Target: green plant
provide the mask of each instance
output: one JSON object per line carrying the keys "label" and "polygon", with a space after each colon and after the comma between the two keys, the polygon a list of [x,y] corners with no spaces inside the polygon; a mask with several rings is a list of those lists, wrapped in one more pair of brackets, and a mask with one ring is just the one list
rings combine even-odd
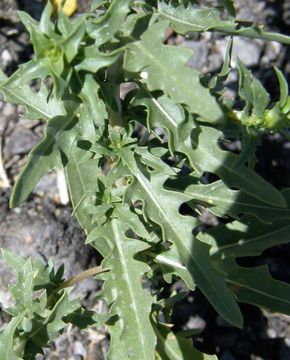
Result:
{"label": "green plant", "polygon": [[[280,87],[280,99],[274,103],[259,80],[239,61],[239,94],[244,103],[243,109],[237,110],[224,94],[225,82],[230,71],[232,41],[230,40],[223,68],[216,76],[203,75],[185,65],[192,53],[184,48],[165,44],[163,38],[167,27],[184,36],[189,32],[217,31],[221,33],[290,43],[290,36],[265,32],[261,26],[237,21],[232,1],[220,0],[220,7],[200,7],[196,1],[135,0],[94,0],[91,12],[71,20],[61,11],[53,17],[49,2],[39,23],[21,11],[19,15],[30,35],[36,58],[23,65],[10,77],[0,74],[0,88],[7,102],[24,105],[28,119],[43,120],[46,126],[43,138],[30,152],[27,163],[16,182],[11,199],[11,207],[19,206],[28,196],[39,179],[52,170],[64,168],[74,214],[87,235],[87,242],[103,256],[102,267],[90,271],[105,282],[100,296],[110,305],[107,316],[84,310],[77,300],[69,300],[70,287],[75,279],[64,283],[61,270],[55,271],[51,263],[46,266],[35,260],[25,260],[6,251],[3,255],[16,274],[17,280],[11,292],[16,304],[7,311],[12,319],[0,336],[0,360],[32,359],[70,323],[84,328],[106,324],[110,337],[109,359],[216,359],[214,355],[202,354],[192,346],[191,340],[179,334],[174,334],[168,324],[173,306],[184,294],[174,294],[169,298],[163,298],[156,283],[161,276],[169,283],[180,277],[191,291],[197,286],[223,318],[235,326],[242,327],[244,321],[236,301],[253,304],[290,315],[290,286],[272,279],[266,267],[246,268],[237,264],[236,257],[260,255],[265,249],[289,241],[290,189],[279,191],[254,172],[255,150],[264,132],[280,131],[285,133],[290,119],[290,101],[287,84],[281,72],[276,69]],[[198,217],[201,205],[218,217],[227,219],[226,224],[207,230],[201,227]],[[227,140],[240,139],[243,145],[241,153],[237,155],[221,147]],[[205,185],[201,178],[205,172],[214,173],[218,180]],[[41,82],[36,96],[30,85],[36,79]],[[188,215],[181,214],[180,206],[187,203]]]}

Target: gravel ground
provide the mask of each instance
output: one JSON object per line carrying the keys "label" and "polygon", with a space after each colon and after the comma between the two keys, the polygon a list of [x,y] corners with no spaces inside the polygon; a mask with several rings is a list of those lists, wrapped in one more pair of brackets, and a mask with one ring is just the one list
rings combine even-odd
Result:
{"label": "gravel ground", "polygon": [[[65,263],[66,276],[70,276],[98,263],[98,258],[94,251],[84,245],[84,235],[70,215],[71,210],[63,193],[60,189],[63,183],[61,174],[52,173],[44,178],[37,186],[31,197],[21,208],[10,210],[8,206],[9,195],[16,176],[25,162],[28,150],[38,141],[42,133],[41,123],[21,118],[22,109],[0,101],[0,210],[0,246],[16,251],[24,256],[38,255],[45,261],[51,256],[57,265]],[[290,318],[280,314],[272,314],[248,305],[241,305],[245,318],[245,330],[235,329],[218,316],[199,291],[192,293],[175,307],[173,319],[175,330],[199,329],[200,333],[194,340],[197,347],[208,352],[218,352],[220,360],[283,360],[290,359]],[[44,2],[35,0],[1,0],[0,15],[0,66],[9,75],[16,69],[18,64],[29,60],[32,55],[32,50],[23,27],[19,22],[16,10],[25,10],[38,19]],[[273,66],[279,66],[290,80],[289,50],[276,43],[266,43],[259,40],[235,39],[234,51],[255,73],[267,87],[273,96],[277,96],[277,82],[274,76]],[[80,333],[77,329],[68,328],[60,338],[39,359],[99,360],[104,358],[108,345],[107,335],[103,329],[93,329]],[[263,143],[258,152],[259,160],[257,170],[268,180],[280,188],[290,186],[290,142],[285,141],[279,134],[264,138]],[[170,38],[169,42],[191,48],[194,54],[189,64],[204,72],[214,72],[221,66],[228,40],[217,34],[197,34],[185,40],[180,37]],[[266,24],[267,30],[278,30],[284,33],[289,33],[290,19],[290,1],[236,0],[240,18]],[[275,278],[290,282],[290,246],[285,245],[268,250],[262,257],[253,260],[256,264],[267,263]],[[76,288],[75,293],[81,297],[85,307],[105,312],[105,306],[102,302],[95,304],[94,297],[99,288],[99,283],[88,279]],[[8,305],[10,301],[6,288],[11,281],[9,272],[0,259],[0,302],[4,305]],[[230,80],[233,97],[236,92],[237,71],[233,71]],[[167,290],[178,289],[183,286],[178,282]],[[87,9],[89,1],[80,1],[83,10]],[[6,320],[0,312],[0,322]]]}

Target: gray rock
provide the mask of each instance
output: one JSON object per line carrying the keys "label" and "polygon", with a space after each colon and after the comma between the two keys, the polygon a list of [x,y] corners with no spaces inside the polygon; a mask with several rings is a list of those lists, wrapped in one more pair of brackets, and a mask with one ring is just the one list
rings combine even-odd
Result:
{"label": "gray rock", "polygon": [[2,67],[6,68],[8,66],[12,63],[13,59],[13,58],[11,54],[8,49],[4,49],[1,53],[0,58],[1,56],[0,62],[1,60]]}
{"label": "gray rock", "polygon": [[238,18],[241,20],[246,21],[257,22],[257,19],[259,19],[261,14],[265,8],[265,3],[264,1],[256,2],[258,1],[248,0],[236,0],[235,3],[238,14]]}
{"label": "gray rock", "polygon": [[0,135],[3,135],[9,125],[9,122],[13,122],[17,116],[16,106],[0,101]]}
{"label": "gray rock", "polygon": [[18,5],[16,0],[4,0],[6,1],[1,1],[0,14],[0,18],[4,19],[8,19],[14,21],[18,20],[17,19],[17,15]]}
{"label": "gray rock", "polygon": [[34,134],[30,129],[26,129],[22,127],[16,127],[12,134],[8,137],[5,145],[4,154],[5,157],[8,158],[11,156],[19,154],[24,154],[30,151],[33,146],[39,141],[39,137]]}
{"label": "gray rock", "polygon": [[33,191],[33,193],[45,198],[46,197],[48,197],[53,200],[58,202],[59,204],[59,199],[57,183],[57,176],[56,172],[50,172],[52,173],[46,175],[38,182]]}
{"label": "gray rock", "polygon": [[[237,67],[237,58],[240,58],[241,62],[242,60],[246,66],[251,66],[259,64],[259,63],[263,48],[263,41],[234,37],[233,48],[232,64],[231,64],[234,68]],[[224,60],[228,44],[228,40],[226,37],[225,39],[217,40],[216,45],[221,54],[222,59]]]}
{"label": "gray rock", "polygon": [[190,59],[187,64],[188,66],[193,67],[199,70],[203,70],[202,69],[207,63],[208,54],[209,50],[208,49],[207,42],[203,41],[194,41],[185,39],[182,45],[184,47],[186,47],[192,50],[193,50],[193,55]]}

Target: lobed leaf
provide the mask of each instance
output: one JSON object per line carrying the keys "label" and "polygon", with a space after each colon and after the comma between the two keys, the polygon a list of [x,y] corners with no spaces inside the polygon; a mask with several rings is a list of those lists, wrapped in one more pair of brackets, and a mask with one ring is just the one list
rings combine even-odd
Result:
{"label": "lobed leaf", "polygon": [[104,15],[97,18],[93,18],[86,24],[88,34],[95,40],[95,45],[100,46],[105,43],[113,37],[118,31],[123,23],[125,18],[129,11],[129,7],[132,2],[131,0],[112,0],[109,8]]}
{"label": "lobed leaf", "polygon": [[276,245],[289,242],[289,221],[281,220],[274,221],[272,224],[264,224],[259,222],[251,217],[246,216],[242,219],[208,231],[198,236],[200,240],[212,245],[211,250],[212,257],[215,262],[215,266],[226,274],[226,282],[227,282],[239,301],[245,302],[264,307],[271,310],[289,314],[290,292],[290,285],[273,279],[268,271],[267,266],[263,266],[251,268],[240,267],[235,261],[235,258],[246,256],[256,256],[261,254],[264,250]]}
{"label": "lobed leaf", "polygon": [[225,261],[221,267],[227,274],[227,282],[237,298],[238,301],[260,306],[274,312],[278,312],[290,315],[290,285],[284,282],[273,279],[270,274],[267,266],[262,266],[251,268],[247,268],[239,266],[233,261]]}
{"label": "lobed leaf", "polygon": [[169,191],[164,189],[163,185],[167,177],[159,173],[151,173],[149,178],[140,165],[135,177],[126,193],[126,199],[136,200],[140,200],[143,205],[144,218],[157,224],[161,227],[164,240],[172,242],[176,247],[183,265],[186,266],[196,284],[207,297],[211,303],[223,317],[237,326],[241,326],[242,319],[238,308],[235,302],[224,283],[222,274],[215,270],[210,261],[208,252],[209,248],[203,243],[199,241],[192,235],[192,231],[197,222],[194,218],[187,216],[182,216],[179,212],[179,208],[182,203],[186,201],[186,196],[177,192]]}
{"label": "lobed leaf", "polygon": [[215,228],[207,231],[206,233],[198,235],[198,238],[207,243],[212,245],[211,250],[211,255],[219,259],[230,257],[255,256],[259,255],[266,249],[273,246],[289,242],[289,220],[277,220],[270,224],[265,224],[250,216],[246,216],[241,219]]}
{"label": "lobed leaf", "polygon": [[177,33],[184,35],[191,31],[196,32],[214,31],[223,33],[224,34],[235,35],[280,42],[286,44],[290,44],[290,38],[289,36],[277,33],[265,32],[262,25],[256,25],[247,21],[239,21],[234,19],[226,20],[221,20],[221,13],[219,9],[211,7],[212,8],[200,8],[188,5],[184,2],[177,6],[175,6],[170,2],[163,0],[158,0],[158,12],[163,19],[169,20],[171,25]]}
{"label": "lobed leaf", "polygon": [[16,105],[20,105],[24,106],[26,110],[25,117],[32,120],[43,120],[48,121],[58,115],[64,115],[66,112],[64,106],[55,98],[49,95],[48,91],[45,85],[41,82],[39,91],[36,94],[27,83],[32,80],[46,76],[46,71],[43,71],[42,67],[37,64],[33,61],[31,61],[19,68],[11,77],[6,79],[0,83],[0,91],[4,94],[5,100]]}
{"label": "lobed leaf", "polygon": [[262,118],[266,109],[270,102],[270,97],[268,93],[263,86],[260,81],[255,78],[252,74],[240,60],[238,60],[239,82],[239,93],[240,97],[246,101],[246,109],[252,111],[246,115],[252,114],[258,118]]}
{"label": "lobed leaf", "polygon": [[104,260],[102,265],[111,270],[105,277],[105,283],[103,294],[110,308],[110,312],[112,319],[108,322],[111,338],[111,344],[108,355],[108,359],[141,359],[154,359],[155,335],[151,325],[149,317],[153,300],[150,294],[143,289],[141,281],[143,276],[149,269],[148,265],[139,261],[134,258],[136,254],[148,248],[146,243],[134,239],[128,238],[125,234],[128,229],[126,223],[121,222],[117,219],[113,219],[104,226],[94,229],[90,234],[88,238],[88,242],[92,242],[98,249],[98,243],[105,240],[109,242],[112,249],[110,254]]}
{"label": "lobed leaf", "polygon": [[[151,25],[142,35],[140,40],[128,44],[125,52],[124,65],[125,70],[131,73],[138,74],[150,91],[161,90],[167,94],[177,103],[185,105],[191,113],[198,115],[203,119],[211,123],[217,123],[223,118],[223,114],[214,97],[210,95],[210,91],[201,85],[198,71],[187,67],[186,64],[191,54],[190,50],[162,44],[163,35],[169,24],[167,21],[161,21]],[[166,58],[166,63],[163,62]]]}
{"label": "lobed leaf", "polygon": [[218,141],[223,134],[215,128],[201,126],[193,131],[190,138],[183,144],[181,144],[181,151],[185,153],[193,166],[198,172],[202,172],[206,171],[214,173],[220,177],[229,188],[237,188],[258,199],[265,202],[282,208],[286,206],[286,201],[276,188],[267,182],[251,169],[245,166],[237,168],[235,166],[237,159],[237,155],[227,151],[222,150],[218,145]]}
{"label": "lobed leaf", "polygon": [[19,325],[23,319],[25,315],[25,311],[21,313],[16,317],[12,319],[4,330],[0,335],[0,359],[3,360],[22,360],[14,350],[14,335]]}
{"label": "lobed leaf", "polygon": [[212,127],[204,126],[193,127],[193,131],[190,131],[190,126],[187,126],[187,121],[192,124],[192,120],[186,120],[184,113],[177,108],[173,101],[151,95],[143,99],[139,93],[131,100],[131,106],[135,106],[142,105],[148,109],[147,120],[150,130],[160,126],[168,131],[170,136],[169,145],[176,151],[186,155],[193,169],[197,171],[201,174],[206,171],[211,172],[219,176],[229,188],[237,188],[263,202],[282,208],[286,206],[286,201],[281,193],[252,170],[246,166],[236,167],[238,156],[230,152],[222,150],[218,145],[219,140],[223,135],[221,131]]}
{"label": "lobed leaf", "polygon": [[286,208],[277,207],[262,201],[239,190],[231,190],[220,180],[206,185],[189,185],[184,189],[183,193],[191,197],[190,204],[197,204],[199,203],[205,206],[216,215],[222,217],[226,215],[236,218],[243,214],[249,214],[254,216],[264,222],[271,223],[277,219],[290,219],[290,209],[288,205]]}

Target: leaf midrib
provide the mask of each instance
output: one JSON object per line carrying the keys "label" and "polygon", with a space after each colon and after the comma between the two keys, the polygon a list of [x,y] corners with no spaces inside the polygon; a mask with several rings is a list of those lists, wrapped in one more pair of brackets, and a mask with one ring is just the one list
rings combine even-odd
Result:
{"label": "leaf midrib", "polygon": [[[248,177],[243,177],[240,173],[227,166],[224,162],[221,161],[219,157],[223,155],[223,151],[217,148],[217,152],[221,155],[218,157],[214,157],[211,152],[207,150],[207,147],[203,147],[203,148],[199,150],[206,154],[208,158],[210,158],[212,164],[213,162],[216,169],[223,169],[230,174],[231,172],[240,179],[243,183],[246,182],[250,188],[253,187],[253,183],[246,178]],[[195,146],[198,147],[198,144],[192,139],[189,136],[183,143],[179,143],[177,150],[185,154],[191,163],[196,170],[195,162],[191,158],[191,152],[192,150],[190,142],[192,141]],[[158,102],[158,100],[151,95],[152,103],[156,106],[158,110],[162,111],[162,112],[170,122],[175,124],[167,110]],[[245,192],[256,198],[258,197],[254,196],[255,191],[253,189],[252,193]],[[177,124],[173,126],[178,129],[178,125]],[[164,125],[160,125],[160,126],[164,128]],[[231,156],[234,154],[230,154]]]}
{"label": "leaf midrib", "polygon": [[13,96],[17,99],[19,99],[19,103],[23,106],[26,106],[31,108],[36,112],[37,112],[41,115],[40,118],[41,119],[48,121],[52,119],[55,115],[50,114],[46,112],[42,109],[39,107],[37,107],[33,104],[32,106],[31,104],[28,100],[18,95],[17,92],[13,92],[13,91],[7,88],[6,88],[1,91],[6,92]]}
{"label": "leaf midrib", "polygon": [[119,259],[122,266],[124,277],[126,281],[129,296],[130,300],[130,303],[135,314],[134,318],[137,326],[138,327],[137,334],[142,345],[141,347],[142,349],[143,357],[145,360],[147,355],[146,344],[144,338],[145,334],[142,327],[141,321],[139,317],[139,312],[136,306],[136,303],[133,289],[131,285],[130,277],[126,264],[126,258],[125,258],[122,246],[122,241],[121,241],[118,229],[117,220],[112,220],[112,227],[114,235],[115,241],[119,255]]}
{"label": "leaf midrib", "polygon": [[145,91],[147,95],[149,95],[155,105],[160,111],[176,129],[178,129],[178,125],[170,115],[158,101],[157,99],[153,97],[151,93],[146,90]]}
{"label": "leaf midrib", "polygon": [[[251,34],[247,34],[246,31],[253,30],[255,29],[251,27],[242,29],[242,31],[236,28],[232,29],[228,29],[223,26],[230,25],[234,27],[235,23],[227,23],[223,25],[214,25],[207,27],[203,27],[175,17],[158,9],[160,12],[160,16],[174,22],[180,23],[180,24],[197,28],[202,32],[210,31],[211,32],[215,32],[213,31],[234,35],[247,37],[252,38]],[[270,32],[263,31],[263,33],[259,36],[257,33],[256,38],[262,39],[270,41],[277,41],[286,44],[290,44],[290,39],[287,35]]]}
{"label": "leaf midrib", "polygon": [[[195,191],[185,191],[184,194],[195,197],[193,200],[197,199],[198,200],[203,200],[209,204],[210,205],[220,206],[218,205],[213,204],[209,201],[214,200],[220,202],[218,203],[231,204],[244,206],[271,211],[279,211],[283,212],[287,211],[289,212],[289,216],[290,218],[290,213],[289,209],[285,208],[280,208],[271,206],[263,205],[258,205],[251,203],[246,202],[242,202],[236,199],[232,200],[224,197],[219,197],[210,195],[210,196],[205,195],[206,191],[204,194],[193,192]],[[231,197],[235,194],[230,194]],[[213,190],[208,190],[211,191]]]}
{"label": "leaf midrib", "polygon": [[[131,36],[130,37],[133,43],[133,46],[139,48],[144,55],[144,57],[150,58],[151,62],[151,64],[147,66],[155,68],[152,66],[152,62],[158,69],[158,66],[161,70],[161,74],[169,74],[171,81],[177,84],[181,83],[180,82],[177,76],[174,75],[174,72],[170,71],[168,67],[167,68],[167,63],[163,61],[161,61],[152,53],[148,47],[144,45],[144,42],[147,46],[147,41],[145,42],[139,41],[135,38]],[[162,44],[158,46],[167,47],[161,43]],[[143,69],[146,70],[146,69],[147,68]],[[160,89],[163,90],[165,89]]]}
{"label": "leaf midrib", "polygon": [[[287,226],[286,226],[277,230],[269,232],[266,234],[259,235],[247,240],[241,239],[239,239],[243,241],[241,245],[237,244],[239,243],[225,245],[221,246],[222,247],[217,246],[216,251],[212,252],[211,255],[212,256],[217,253],[220,252],[222,252],[231,248],[239,247],[244,246],[250,243],[251,243],[251,245],[256,242],[258,242],[262,240],[266,237],[274,237],[281,232],[282,233],[286,231],[286,229],[290,234],[290,225],[289,225]],[[239,254],[239,256],[242,256],[242,254]],[[289,230],[287,230],[288,229],[289,227]]]}
{"label": "leaf midrib", "polygon": [[229,278],[226,278],[226,282],[227,282],[235,286],[239,286],[239,287],[247,289],[251,291],[270,298],[276,301],[283,302],[288,305],[290,305],[290,301],[286,301],[286,299],[284,298],[278,297],[268,293],[262,291],[247,285],[239,282],[237,281],[230,280]]}
{"label": "leaf midrib", "polygon": [[[165,212],[163,210],[159,205],[155,198],[153,197],[149,187],[146,183],[148,181],[140,171],[141,170],[138,170],[136,176],[137,179],[146,192],[150,199],[152,204],[154,204],[157,209],[159,210],[166,222],[168,226],[175,235],[175,239],[178,239],[178,242],[175,242],[178,248],[178,250],[181,249],[187,253],[189,258],[193,261],[195,265],[203,275],[205,279],[207,279],[208,283],[214,290],[216,287],[210,276],[208,277],[206,272],[203,271],[198,262],[194,257],[192,253],[185,245],[175,228],[171,223],[167,217]],[[224,303],[223,298],[224,297],[219,297],[221,304],[224,304],[223,305],[225,309],[228,305]],[[217,295],[220,292],[216,292]]]}
{"label": "leaf midrib", "polygon": [[[215,173],[220,176],[220,172],[224,169],[227,173],[228,176],[232,174],[236,176],[239,180],[241,184],[247,184],[247,189],[251,189],[251,192],[243,190],[248,194],[260,200],[260,195],[256,196],[255,193],[256,188],[260,193],[260,186],[254,182],[250,180],[245,176],[241,175],[239,171],[235,170],[228,166],[226,162],[221,160],[221,157],[223,157],[225,151],[220,150],[216,144],[216,152],[215,150],[216,158],[211,151],[208,151],[206,146],[200,147],[199,144],[189,137],[183,144],[177,149],[182,152],[191,160],[192,164],[195,169],[194,162],[189,158],[191,158],[190,152],[193,150],[190,143],[188,142],[192,142],[198,151],[203,153],[207,155],[207,156],[211,162],[214,169],[213,170],[207,169],[207,171],[211,171]],[[270,186],[265,180],[261,178],[260,180],[264,181],[265,185]],[[225,155],[232,157],[236,155],[229,153]],[[201,168],[205,171],[204,164]],[[280,207],[285,209],[285,205]],[[267,199],[266,202],[271,203]],[[253,175],[257,176],[254,172]],[[246,187],[241,187],[244,189]],[[281,194],[282,199],[284,199],[282,196]],[[225,178],[225,176],[222,177]]]}

